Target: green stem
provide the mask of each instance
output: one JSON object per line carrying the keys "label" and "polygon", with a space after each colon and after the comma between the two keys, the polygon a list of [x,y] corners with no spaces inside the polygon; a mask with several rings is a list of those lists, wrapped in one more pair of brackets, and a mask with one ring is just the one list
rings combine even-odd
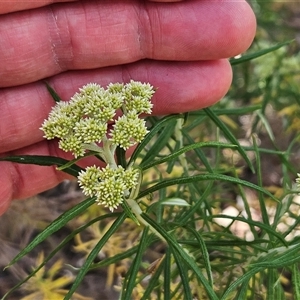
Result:
{"label": "green stem", "polygon": [[108,164],[111,169],[117,169],[117,165],[115,160],[114,151],[111,150],[110,145],[111,147],[111,142],[108,140],[106,136],[103,139],[103,145],[104,159],[107,164]]}
{"label": "green stem", "polygon": [[140,223],[147,227],[149,227],[149,230],[162,240],[163,242],[167,243],[164,237],[155,229],[145,220],[141,217],[141,215],[143,212],[136,201],[132,199],[128,199],[126,200],[133,213],[134,213],[136,217]]}
{"label": "green stem", "polygon": [[[174,132],[175,138],[178,143],[179,141],[179,149],[183,148],[183,140],[182,127],[183,123],[182,119],[178,119],[176,123],[175,129]],[[185,154],[181,154],[178,158],[179,158],[180,163],[182,166],[186,175],[188,175],[188,167],[186,158]]]}

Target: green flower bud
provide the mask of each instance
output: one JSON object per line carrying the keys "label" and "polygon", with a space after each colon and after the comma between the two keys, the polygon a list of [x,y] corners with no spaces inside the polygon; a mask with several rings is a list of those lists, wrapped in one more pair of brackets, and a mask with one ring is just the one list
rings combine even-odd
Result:
{"label": "green flower bud", "polygon": [[119,146],[126,150],[137,143],[141,142],[147,133],[148,133],[145,122],[144,120],[140,119],[135,111],[131,111],[126,115],[124,115],[118,118],[118,119],[113,126],[113,128],[110,133],[110,141],[114,144]]}
{"label": "green flower bud", "polygon": [[[139,170],[130,168],[126,170],[121,166],[117,166],[115,159],[115,153],[116,145],[126,149],[142,141],[148,131],[144,120],[139,118],[140,113],[151,113],[153,104],[149,101],[154,93],[152,85],[131,80],[128,84],[119,83],[109,84],[106,89],[95,83],[90,83],[84,86],[67,102],[62,101],[57,103],[52,109],[47,120],[43,122],[41,128],[44,132],[44,137],[49,139],[59,138],[59,148],[67,152],[72,152],[75,158],[84,156],[87,151],[94,151],[107,163],[106,167],[101,169],[95,166],[88,167],[78,175],[78,182],[86,196],[95,196],[98,203],[107,207],[112,211],[130,195],[130,190],[135,189],[139,180]],[[108,133],[108,122],[113,121],[117,112],[124,112],[115,122]]]}
{"label": "green flower bud", "polygon": [[79,185],[82,189],[84,194],[88,196],[95,196],[97,191],[96,190],[97,185],[100,181],[101,172],[100,168],[95,166],[90,166],[92,167],[87,167],[85,170],[80,172],[78,176],[78,179]]}
{"label": "green flower bud", "polygon": [[96,119],[90,118],[85,118],[87,119],[82,119],[78,122],[76,124],[74,128],[74,136],[76,137],[84,143],[88,144],[90,143],[101,142],[101,141],[106,133],[107,129],[107,123],[103,123],[95,120]]}
{"label": "green flower bud", "polygon": [[73,135],[71,135],[64,138],[59,141],[59,148],[66,152],[72,152],[75,157],[76,158],[84,155],[85,151],[85,150],[81,141]]}
{"label": "green flower bud", "polygon": [[133,188],[137,185],[139,173],[137,169],[131,169],[125,170],[122,166],[118,166],[116,169],[112,169],[107,165],[106,167],[101,169],[95,166],[87,167],[85,171],[81,171],[78,177],[79,184],[82,189],[84,194],[88,196],[97,196],[96,202],[107,207],[112,211],[120,205],[124,201],[124,197],[130,192],[128,190]]}

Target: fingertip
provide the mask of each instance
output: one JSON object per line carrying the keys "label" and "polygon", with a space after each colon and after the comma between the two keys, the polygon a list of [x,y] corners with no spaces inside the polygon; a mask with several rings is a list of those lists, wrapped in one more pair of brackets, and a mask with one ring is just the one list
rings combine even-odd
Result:
{"label": "fingertip", "polygon": [[234,13],[235,17],[231,25],[233,29],[231,30],[232,34],[231,43],[233,45],[233,49],[235,49],[234,53],[232,53],[231,57],[239,54],[247,50],[253,42],[256,32],[257,25],[256,21],[256,17],[251,7],[247,2],[243,2],[239,7],[235,7],[236,11]]}
{"label": "fingertip", "polygon": [[221,60],[193,62],[181,62],[169,67],[165,69],[161,68],[160,76],[152,77],[150,73],[151,80],[151,84],[158,88],[153,98],[154,110],[154,114],[160,115],[185,112],[198,110],[212,105],[222,99],[229,89],[232,81],[232,69],[228,60],[226,58]]}

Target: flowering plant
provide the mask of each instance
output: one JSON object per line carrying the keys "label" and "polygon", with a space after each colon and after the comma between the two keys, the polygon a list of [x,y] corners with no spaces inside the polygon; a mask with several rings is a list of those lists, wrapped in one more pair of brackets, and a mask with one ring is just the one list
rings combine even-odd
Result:
{"label": "flowering plant", "polygon": [[[139,177],[139,171],[131,166],[125,168],[116,162],[115,152],[118,146],[125,150],[142,141],[148,131],[144,120],[138,117],[143,113],[150,114],[152,110],[151,98],[154,93],[153,87],[149,84],[138,82],[132,80],[127,84],[116,83],[109,84],[106,90],[98,84],[92,83],[86,85],[81,88],[79,93],[75,93],[69,102],[60,101],[53,108],[48,117],[44,122],[41,127],[47,139],[60,138],[59,147],[66,152],[72,152],[75,158],[81,158],[91,154],[98,156],[106,163],[106,167],[90,166],[80,172],[78,176],[78,182],[86,196],[96,196],[96,201],[113,211],[124,199],[130,195],[129,191],[137,186]],[[108,122],[112,122],[118,113],[120,114],[111,127]]]}
{"label": "flowering plant", "polygon": [[[47,252],[45,258],[30,274],[5,295],[3,299],[23,283],[32,278],[38,278],[41,270],[59,250],[68,246],[74,251],[83,255],[84,262],[78,266],[72,261],[68,267],[76,276],[64,299],[71,299],[90,270],[106,267],[107,282],[120,292],[120,299],[178,299],[207,298],[216,300],[234,298],[243,299],[252,293],[252,300],[258,295],[269,295],[273,299],[275,294],[284,295],[278,283],[283,270],[289,268],[295,279],[300,276],[298,271],[300,244],[297,236],[299,197],[293,197],[300,191],[288,189],[289,173],[294,167],[287,161],[291,153],[291,147],[286,151],[264,149],[253,135],[252,144],[240,144],[243,129],[247,140],[252,129],[257,135],[256,121],[251,129],[241,128],[238,133],[234,132],[231,116],[239,116],[248,112],[254,114],[262,120],[266,127],[262,132],[272,135],[271,126],[265,118],[265,105],[256,105],[245,103],[240,107],[232,107],[233,99],[240,99],[240,89],[236,98],[224,99],[221,105],[184,115],[180,114],[161,117],[147,117],[147,123],[139,117],[152,112],[151,100],[154,90],[149,84],[132,81],[128,83],[110,84],[105,88],[93,83],[82,87],[68,102],[58,101],[41,127],[47,140],[57,138],[59,146],[62,150],[73,153],[74,159],[70,161],[58,157],[40,156],[11,156],[0,159],[15,162],[53,166],[76,177],[83,192],[87,197],[63,213],[39,233],[11,262],[8,267],[16,263],[53,234],[68,225],[68,235],[51,250]],[[284,164],[284,187],[275,193],[262,183],[261,162],[264,154],[279,158]],[[280,48],[284,44],[262,51],[232,59],[230,64],[235,65]],[[251,170],[257,174],[257,184],[242,178],[244,170]],[[77,161],[94,155],[94,163],[84,169],[77,165]],[[272,86],[281,89],[279,73],[262,82],[273,82]],[[130,146],[135,146],[131,156],[125,156],[125,152]],[[283,227],[283,222],[291,222],[287,216],[295,221],[290,227]],[[52,89],[48,88],[54,99],[59,98]],[[300,296],[298,280],[295,290]],[[272,99],[269,92],[265,99]],[[239,209],[232,212],[232,205]],[[245,100],[249,95],[245,88]],[[296,182],[300,186],[300,174]],[[256,194],[255,202],[250,199]],[[77,245],[71,247],[72,241]]]}

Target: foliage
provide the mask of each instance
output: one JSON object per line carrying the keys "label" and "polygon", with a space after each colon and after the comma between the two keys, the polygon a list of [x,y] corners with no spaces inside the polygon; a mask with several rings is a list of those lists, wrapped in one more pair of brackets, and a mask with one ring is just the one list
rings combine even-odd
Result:
{"label": "foliage", "polygon": [[[120,292],[120,299],[290,299],[300,298],[299,264],[300,260],[299,222],[300,200],[296,183],[299,142],[298,128],[300,109],[300,72],[295,66],[300,64],[299,48],[287,33],[274,40],[274,32],[282,26],[264,2],[252,2],[258,16],[258,31],[256,39],[248,53],[230,60],[234,68],[234,79],[232,87],[225,99],[213,107],[183,115],[147,118],[148,133],[125,164],[138,166],[142,176],[139,191],[122,205],[122,210],[112,213],[96,205],[94,197],[88,198],[64,213],[45,228],[10,264],[14,264],[50,236],[74,219],[77,225],[65,239],[39,263],[36,269],[20,283],[26,284],[35,278],[51,258],[70,241],[75,242],[74,251],[82,254],[85,260],[80,268],[72,267],[77,276],[64,299],[70,299],[88,272],[107,267],[107,284]],[[55,164],[71,174],[78,174],[83,171],[74,164],[67,164],[58,158],[36,157],[12,157],[4,159],[22,163]],[[124,155],[117,155],[119,165],[124,165]],[[286,7],[275,2],[272,8],[281,9]],[[135,211],[140,212],[140,217],[135,219]]]}

